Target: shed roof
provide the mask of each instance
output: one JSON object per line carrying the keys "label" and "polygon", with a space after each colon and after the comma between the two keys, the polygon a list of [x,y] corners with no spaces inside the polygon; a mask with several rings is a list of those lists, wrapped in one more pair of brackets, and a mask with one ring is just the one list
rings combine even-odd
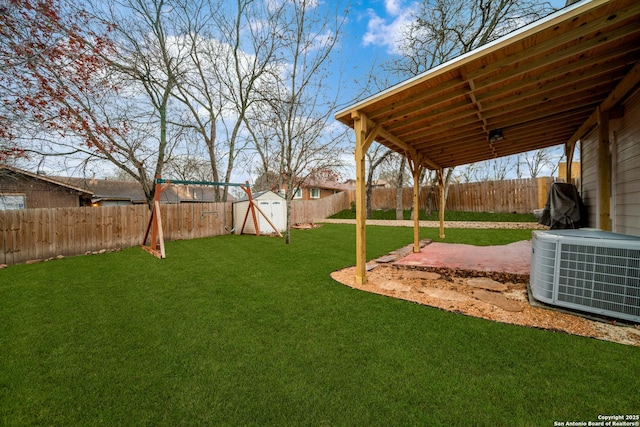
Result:
{"label": "shed roof", "polygon": [[[261,199],[259,198],[269,199],[273,200],[284,199],[281,195],[270,190],[264,190],[252,194],[252,199]],[[245,195],[240,198],[234,201],[234,203],[248,202],[248,197],[249,196]]]}
{"label": "shed roof", "polygon": [[[365,118],[369,128],[375,129],[375,140],[403,154],[414,149],[421,164],[430,168],[450,167],[562,144],[579,139],[596,123],[592,116],[598,108],[609,109],[621,101],[621,97],[638,84],[640,73],[640,3],[636,0],[594,0],[578,2],[528,26],[357,103],[337,113],[336,119],[353,128],[355,118]],[[500,130],[504,139],[493,141],[489,137],[490,133]]]}

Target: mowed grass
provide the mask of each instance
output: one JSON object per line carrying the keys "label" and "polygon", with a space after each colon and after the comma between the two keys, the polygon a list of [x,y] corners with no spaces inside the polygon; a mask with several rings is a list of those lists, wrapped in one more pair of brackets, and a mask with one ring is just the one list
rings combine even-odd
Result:
{"label": "mowed grass", "polygon": [[[291,246],[271,237],[229,236],[167,243],[167,260],[157,260],[138,248],[97,256],[83,256],[39,264],[13,266],[0,271],[0,425],[291,425],[552,426],[554,422],[597,420],[599,414],[637,414],[640,410],[640,349],[561,333],[501,324],[350,289],[330,279],[329,272],[354,264],[355,241],[353,225],[327,225],[314,230],[294,231]],[[412,242],[412,228],[367,227],[368,257],[372,258]],[[447,241],[480,244],[498,244],[530,237],[528,230],[448,230]],[[422,230],[422,236],[437,239],[437,230]]]}

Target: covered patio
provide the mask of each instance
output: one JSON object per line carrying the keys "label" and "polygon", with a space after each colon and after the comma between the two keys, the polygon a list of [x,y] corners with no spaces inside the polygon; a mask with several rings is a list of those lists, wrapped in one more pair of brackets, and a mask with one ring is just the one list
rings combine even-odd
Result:
{"label": "covered patio", "polygon": [[[571,177],[571,164],[577,142],[594,129],[598,129],[598,164],[597,177],[600,203],[596,221],[599,228],[610,231],[609,200],[611,169],[609,146],[609,121],[623,115],[621,104],[640,81],[640,3],[635,0],[594,0],[579,2],[508,35],[357,103],[337,113],[336,119],[355,130],[356,191],[356,284],[366,284],[365,154],[374,140],[407,157],[415,184],[424,168],[436,170],[441,190],[444,183],[444,169],[461,165],[564,144],[567,163],[566,177]],[[419,221],[415,213],[413,252],[420,252]],[[413,199],[414,211],[418,206],[419,187],[414,184]],[[440,214],[440,239],[445,237],[443,210]],[[440,191],[440,204],[444,206],[444,192]]]}

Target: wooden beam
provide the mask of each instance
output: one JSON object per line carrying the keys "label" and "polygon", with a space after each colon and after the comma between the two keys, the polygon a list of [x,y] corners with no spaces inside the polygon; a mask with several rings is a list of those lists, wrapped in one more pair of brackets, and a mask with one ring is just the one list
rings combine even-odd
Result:
{"label": "wooden beam", "polygon": [[[397,146],[401,149],[408,153],[415,158],[418,158],[415,148],[409,145],[392,134],[380,127],[379,133],[383,138]],[[441,167],[426,157],[423,156],[421,159],[422,164],[427,165],[434,169],[438,169]]]}
{"label": "wooden beam", "polygon": [[549,75],[546,79],[542,80],[538,79],[529,80],[517,79],[505,85],[501,85],[485,89],[481,94],[476,94],[479,100],[490,103],[493,106],[499,106],[503,103],[509,102],[512,97],[517,97],[544,96],[548,93],[556,94],[560,92],[570,95],[573,90],[591,87],[604,81],[609,80],[611,75],[618,72],[623,74],[628,67],[629,62],[623,58],[619,60],[604,62],[597,67],[587,68],[581,67],[577,73],[562,74],[554,76]]}
{"label": "wooden beam", "polygon": [[600,105],[600,108],[594,110],[590,116],[571,137],[567,142],[569,144],[574,144],[588,133],[598,124],[599,114],[599,110],[612,110],[640,81],[640,63],[637,63],[625,76],[618,84],[615,88]]}
{"label": "wooden beam", "polygon": [[[562,111],[567,111],[564,107],[567,103],[567,99],[571,99],[571,102],[581,100],[586,104],[593,103],[593,98],[597,102],[605,96],[610,93],[613,86],[608,80],[592,87],[576,89],[572,92],[557,91],[557,93],[542,95],[536,98],[524,98],[520,99],[512,98],[512,103],[505,103],[498,107],[494,105],[489,105],[486,110],[485,115],[488,119],[507,116],[511,113],[517,113],[518,111],[529,112],[534,112],[537,110],[552,108],[560,109]],[[524,113],[519,115],[526,121],[526,116]]]}
{"label": "wooden beam", "polygon": [[[147,235],[141,248],[157,258],[162,259],[166,258],[166,256],[163,233],[159,200],[154,200],[154,202],[151,214],[151,221],[150,226],[153,227],[151,242],[149,246],[145,246]],[[148,236],[149,227],[146,231]]]}
{"label": "wooden beam", "polygon": [[381,129],[381,125],[377,124],[370,132],[369,131],[364,141],[363,145],[365,152],[369,149],[371,145],[375,140],[375,138],[379,136],[379,133]]}
{"label": "wooden beam", "polygon": [[616,87],[601,104],[601,108],[605,110],[611,110],[623,100],[632,89],[640,83],[640,61],[632,68],[618,84]]}
{"label": "wooden beam", "polygon": [[[615,22],[621,22],[634,19],[640,9],[640,3],[629,1],[627,7],[616,10],[615,15],[604,14],[596,20],[588,21],[588,14],[578,16],[568,24],[561,25],[571,25],[573,28],[558,35],[556,31],[548,33],[545,40],[536,43],[532,46],[524,46],[517,52],[510,55],[504,55],[500,58],[483,67],[479,67],[469,73],[469,77],[479,79],[491,74],[491,79],[485,80],[495,83],[503,80],[518,72],[518,67],[509,71],[503,70],[511,65],[521,62],[535,61],[535,65],[542,66],[551,62],[560,61],[568,56],[577,55],[584,51],[584,45],[587,49],[602,43],[598,34],[607,28],[613,26]],[[589,41],[554,52],[552,51],[559,46],[570,43],[574,40],[578,40],[590,34],[595,34],[594,41]],[[530,66],[526,66],[527,70],[535,69]],[[496,74],[497,70],[501,72]],[[584,5],[590,7],[592,5]]]}
{"label": "wooden beam", "polygon": [[[153,255],[160,259],[164,259],[166,257],[160,208],[161,192],[168,186],[162,184],[156,180],[153,205],[151,207],[151,213],[150,218],[143,241],[142,248]],[[148,238],[150,233],[150,241],[149,246],[145,246]]]}
{"label": "wooden beam", "polygon": [[386,107],[380,110],[376,110],[376,117],[371,119],[377,122],[392,123],[400,120],[404,120],[412,116],[423,115],[426,110],[431,114],[435,114],[438,110],[451,104],[453,100],[463,100],[469,92],[467,88],[460,88],[453,92],[447,92],[443,91],[438,94],[439,96],[421,102],[417,104],[408,105],[405,103],[395,106],[397,108],[385,113]]}

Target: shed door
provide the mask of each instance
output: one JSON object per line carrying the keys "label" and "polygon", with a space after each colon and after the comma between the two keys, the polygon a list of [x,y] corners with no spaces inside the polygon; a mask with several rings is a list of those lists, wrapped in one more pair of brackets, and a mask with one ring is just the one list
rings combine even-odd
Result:
{"label": "shed door", "polygon": [[[284,201],[272,200],[266,200],[260,201],[258,205],[274,226],[280,231],[286,230],[286,217],[284,213]],[[274,232],[272,228],[262,215],[259,215],[259,225],[261,233],[269,234]]]}

